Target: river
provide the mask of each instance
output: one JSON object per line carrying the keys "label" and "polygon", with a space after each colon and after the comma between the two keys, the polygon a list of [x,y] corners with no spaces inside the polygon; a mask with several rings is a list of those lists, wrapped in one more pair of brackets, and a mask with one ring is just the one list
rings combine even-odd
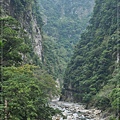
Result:
{"label": "river", "polygon": [[52,120],[105,120],[101,118],[102,112],[101,114],[101,110],[93,109],[85,109],[85,106],[81,104],[69,102],[66,102],[57,100],[53,100],[50,102],[50,106],[54,108],[55,109],[57,108],[62,111],[62,113],[65,117],[64,119],[63,117],[59,115],[53,116]]}

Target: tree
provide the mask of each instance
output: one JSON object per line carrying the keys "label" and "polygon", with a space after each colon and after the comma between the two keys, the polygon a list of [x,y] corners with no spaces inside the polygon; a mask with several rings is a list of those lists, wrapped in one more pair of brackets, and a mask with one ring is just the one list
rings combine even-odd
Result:
{"label": "tree", "polygon": [[1,59],[2,62],[0,63],[4,66],[17,65],[20,65],[22,61],[22,54],[24,54],[29,51],[29,50],[28,46],[24,43],[24,37],[22,37],[24,33],[20,27],[20,24],[13,18],[9,16],[5,17],[1,17],[0,20],[1,28],[0,26],[0,30],[1,36],[0,34],[1,48],[2,51],[1,56],[2,56]]}
{"label": "tree", "polygon": [[[37,67],[30,65],[23,65],[25,66],[15,67],[4,67],[3,70],[3,82],[2,86],[3,92],[1,93],[3,98],[4,98],[4,103],[6,103],[6,104],[2,106],[5,106],[4,109],[2,108],[1,112],[4,111],[5,115],[8,119],[20,120],[35,119],[39,118],[40,120],[44,119],[48,120],[51,119],[52,114],[55,114],[55,111],[51,108],[49,107],[48,102],[49,97],[50,97],[47,92],[49,91],[51,95],[58,94],[56,84],[54,80],[50,76],[46,74],[44,77],[44,79],[42,76],[38,77],[37,78],[33,70]],[[1,114],[3,114],[2,112]]]}
{"label": "tree", "polygon": [[64,77],[64,86],[63,93],[64,97],[66,94],[66,100],[67,98],[67,90],[69,93],[69,86],[71,91],[76,91],[76,93],[73,92],[72,97],[75,101],[79,102],[83,102],[92,106],[92,105],[99,108],[99,109],[106,110],[113,109],[112,114],[117,113],[118,115],[119,111],[119,110],[115,111],[120,107],[119,100],[120,98],[118,92],[119,94],[119,88],[120,73],[117,71],[120,71],[117,67],[119,67],[119,63],[120,63],[119,59],[120,57],[119,53],[120,53],[118,28],[117,27],[120,22],[118,19],[118,16],[119,10],[118,10],[120,2],[117,0],[112,1],[112,0],[107,1],[103,0],[96,0],[96,3],[94,9],[92,19],[91,17],[90,23],[85,32],[81,35],[81,39],[76,47],[72,58],[66,69]]}

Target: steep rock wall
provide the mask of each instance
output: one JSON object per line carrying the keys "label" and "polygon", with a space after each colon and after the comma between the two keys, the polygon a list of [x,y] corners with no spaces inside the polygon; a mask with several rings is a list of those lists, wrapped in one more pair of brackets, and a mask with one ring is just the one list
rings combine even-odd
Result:
{"label": "steep rock wall", "polygon": [[38,23],[38,21],[33,11],[33,6],[35,6],[35,2],[34,1],[30,1],[26,2],[27,1],[21,1],[19,2],[15,0],[5,0],[1,1],[2,8],[3,8],[7,15],[9,15],[15,18],[20,22],[21,26],[24,30],[29,38],[31,40],[33,49],[35,53],[39,58],[40,59],[42,59],[42,39],[40,27]]}
{"label": "steep rock wall", "polygon": [[[66,69],[64,77],[64,86],[62,96],[64,100],[68,100],[68,97],[72,97],[74,101],[86,103],[87,106],[94,106],[102,110],[106,110],[110,113],[109,109],[110,110],[119,117],[120,115],[119,116],[120,111],[119,110],[117,111],[119,104],[117,104],[117,99],[119,99],[117,95],[120,89],[119,88],[120,75],[119,64],[120,53],[119,38],[119,27],[118,27],[120,23],[119,14],[120,2],[116,0],[114,1],[111,0],[107,1],[96,0],[96,3],[94,9],[92,18],[90,20],[89,25],[86,30],[81,36],[81,39],[77,45],[75,49],[74,54],[71,60]],[[68,93],[72,91],[71,95]],[[116,95],[116,97],[112,97]]]}

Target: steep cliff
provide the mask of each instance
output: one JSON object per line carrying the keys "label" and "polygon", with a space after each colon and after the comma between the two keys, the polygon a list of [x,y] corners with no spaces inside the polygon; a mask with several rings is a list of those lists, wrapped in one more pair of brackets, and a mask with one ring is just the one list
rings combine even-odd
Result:
{"label": "steep cliff", "polygon": [[0,74],[1,79],[0,84],[0,120],[10,119],[11,120],[44,120],[51,120],[53,115],[59,112],[50,107],[48,103],[51,97],[58,95],[59,91],[55,81],[52,76],[45,71],[42,67],[43,66],[42,61],[42,41],[41,28],[43,24],[39,10],[39,6],[37,5],[37,1],[33,0],[4,0],[0,2],[1,6],[0,7],[0,67],[1,65]]}
{"label": "steep cliff", "polygon": [[[2,16],[2,17],[11,16],[16,19],[20,23],[20,27],[24,30],[25,34],[24,35],[28,38],[25,38],[30,40],[27,41],[26,39],[26,43],[27,45],[29,41],[30,43],[31,41],[30,46],[32,45],[32,48],[34,53],[32,53],[31,52],[31,56],[32,58],[33,56],[32,54],[34,54],[35,53],[38,57],[38,59],[42,60],[42,40],[41,29],[43,22],[42,24],[42,20],[41,18],[39,13],[38,15],[39,7],[37,7],[37,1],[31,0],[20,0],[22,1],[14,0],[4,0],[1,2],[1,6],[4,12],[4,16]],[[6,16],[5,15],[6,13]]]}
{"label": "steep cliff", "polygon": [[107,1],[105,0],[96,0],[96,4],[94,8],[94,12],[92,17],[90,20],[90,24],[87,28],[85,32],[81,35],[81,39],[75,49],[74,54],[70,62],[67,67],[64,78],[64,83],[63,96],[66,100],[70,100],[69,98],[73,98],[71,100],[73,100],[79,102],[83,102],[87,104],[88,105],[93,105],[98,108],[103,110],[107,110],[108,109],[112,111],[117,115],[119,116],[120,106],[120,101],[119,103],[120,95],[118,95],[118,94],[120,90],[119,88],[120,74],[119,63],[120,63],[119,59],[120,57],[119,53],[120,53],[120,20],[120,2],[117,0],[112,1],[112,0]]}
{"label": "steep cliff", "polygon": [[49,67],[48,71],[53,74],[56,76],[54,77],[62,78],[64,73],[65,67],[66,69],[67,64],[71,57],[73,53],[73,49],[76,44],[80,39],[80,36],[81,34],[85,29],[91,16],[93,10],[94,4],[94,0],[74,0],[76,1],[70,0],[40,0],[40,7],[42,12],[42,16],[45,23],[45,24],[43,27],[44,35],[44,39],[43,43],[45,48],[44,52],[45,56],[45,59],[44,64],[48,65]]}

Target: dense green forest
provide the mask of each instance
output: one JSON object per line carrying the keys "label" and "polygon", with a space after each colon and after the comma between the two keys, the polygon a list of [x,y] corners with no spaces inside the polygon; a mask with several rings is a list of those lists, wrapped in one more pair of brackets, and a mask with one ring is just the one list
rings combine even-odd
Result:
{"label": "dense green forest", "polygon": [[73,101],[86,103],[88,107],[93,106],[103,110],[109,111],[110,115],[112,115],[111,112],[116,116],[120,116],[120,87],[119,89],[120,81],[120,67],[119,69],[120,57],[120,1],[118,0],[96,0],[92,18],[91,18],[88,26],[85,32],[81,34],[81,38],[79,42],[76,46],[72,58],[67,67],[64,78],[64,84],[62,100],[69,100],[69,99],[72,94],[73,100]]}
{"label": "dense green forest", "polygon": [[72,56],[74,47],[76,44],[80,39],[80,35],[85,29],[91,16],[93,9],[94,4],[94,0],[77,0],[73,1],[69,0],[40,0],[40,5],[42,17],[44,21],[44,25],[42,28],[44,34],[43,35],[44,59],[44,63],[47,67],[47,70],[55,76],[55,77],[60,79],[60,82],[63,77],[64,72],[68,62]]}
{"label": "dense green forest", "polygon": [[[55,110],[49,106],[48,101],[54,96],[59,94],[60,92],[58,88],[57,89],[57,84],[53,78],[53,76],[47,73],[48,72],[43,69],[44,68],[40,59],[34,51],[32,45],[34,40],[29,38],[29,34],[34,34],[36,33],[31,33],[31,29],[27,32],[24,27],[24,22],[26,22],[25,24],[29,24],[28,28],[29,30],[29,27],[34,27],[27,21],[21,22],[25,14],[29,11],[31,12],[38,22],[37,23],[39,27],[40,30],[43,24],[41,16],[38,10],[39,10],[39,6],[37,6],[37,1],[31,0],[13,0],[11,1],[4,1],[1,6],[0,17],[0,57],[1,61],[0,63],[1,69],[0,76],[1,80],[0,87],[0,120],[6,120],[4,119],[15,120],[29,120],[33,119],[46,120],[51,120],[53,115],[61,111]],[[30,16],[26,16],[29,17],[29,21],[30,21]]]}
{"label": "dense green forest", "polygon": [[[77,3],[72,3],[69,8],[66,1],[59,1],[58,4],[54,3],[55,1],[30,0],[5,0],[1,2],[0,11],[0,45],[1,49],[0,53],[1,63],[0,62],[1,68],[1,84],[0,88],[1,92],[0,91],[1,98],[0,102],[1,104],[0,109],[1,119],[23,120],[32,119],[47,119],[45,120],[51,119],[52,115],[56,114],[58,111],[53,109],[49,107],[48,102],[52,97],[59,94],[60,92],[56,85],[55,79],[62,76],[67,63],[72,53],[73,46],[79,39],[79,34],[75,36],[75,33],[81,33],[81,31],[85,29],[87,23],[89,18],[92,11],[92,2],[88,2],[88,6],[85,6],[86,2],[83,2],[83,6],[79,4],[78,9],[80,5],[84,7],[82,11],[87,10],[85,15],[80,18],[79,14],[75,15],[75,11],[80,11],[75,9],[71,15],[68,10],[72,9],[72,10],[76,7]],[[43,34],[41,30],[44,24],[45,24],[42,18],[46,14],[48,18],[47,26],[43,29],[46,33]],[[41,44],[41,37],[43,37],[42,46],[39,50],[35,48],[37,44]],[[61,15],[63,14],[62,10],[63,10],[62,6],[64,6],[65,11],[65,15]],[[47,10],[43,11],[42,6],[44,6]],[[84,23],[82,19],[81,21],[82,17],[84,18]],[[39,55],[35,54],[41,52]],[[39,30],[41,35],[38,34]],[[37,40],[40,43],[36,43]],[[78,24],[79,28],[77,29]],[[59,37],[55,36],[58,35]]]}
{"label": "dense green forest", "polygon": [[120,53],[120,0],[95,0],[95,7],[94,4],[94,0],[22,0],[2,0],[0,8],[0,57],[1,61],[0,64],[1,68],[0,75],[1,80],[0,85],[0,120],[51,120],[53,115],[62,113],[58,109],[54,109],[49,106],[49,101],[55,96],[60,95],[60,91],[55,80],[58,78],[60,79],[64,79],[61,100],[77,102],[86,104],[86,108],[92,107],[103,110],[110,118],[110,120],[120,119]]}

